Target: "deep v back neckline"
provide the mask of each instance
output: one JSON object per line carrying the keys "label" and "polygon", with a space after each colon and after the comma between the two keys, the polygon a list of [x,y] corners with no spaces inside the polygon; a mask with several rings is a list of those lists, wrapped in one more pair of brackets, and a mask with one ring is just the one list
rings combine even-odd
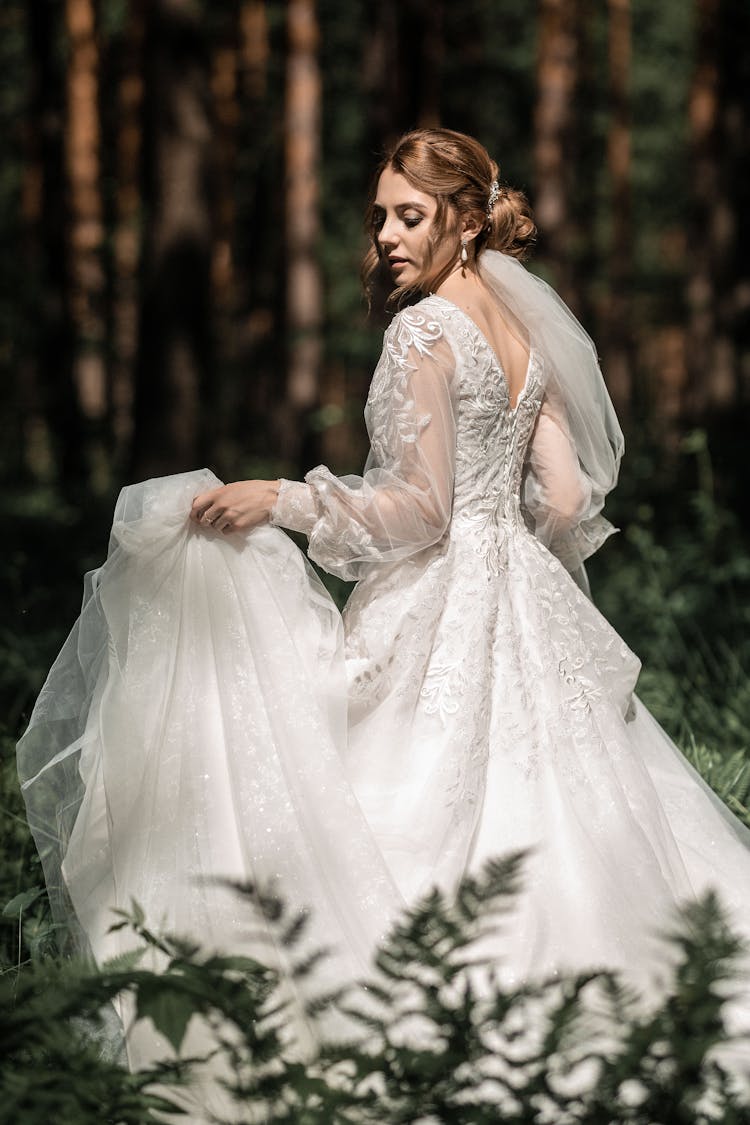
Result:
{"label": "deep v back neckline", "polygon": [[511,403],[511,387],[504,367],[497,353],[484,332],[466,310],[450,299],[436,293],[431,293],[430,297],[438,300],[458,311],[464,320],[471,328],[489,355],[505,386],[507,397],[509,413],[515,414],[526,394],[529,387],[533,355],[533,348],[529,348],[525,376],[515,403]]}

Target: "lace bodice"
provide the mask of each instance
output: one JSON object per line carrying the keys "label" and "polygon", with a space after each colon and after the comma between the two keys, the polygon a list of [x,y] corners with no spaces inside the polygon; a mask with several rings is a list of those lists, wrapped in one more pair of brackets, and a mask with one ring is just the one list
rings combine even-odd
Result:
{"label": "lace bodice", "polygon": [[[567,529],[589,497],[568,435],[564,414],[545,392],[543,363],[534,351],[530,355],[525,384],[515,406],[511,406],[507,381],[492,347],[467,313],[443,297],[433,294],[395,316],[387,331],[364,413],[372,445],[363,477],[337,478],[323,465],[308,473],[304,483],[283,481],[271,522],[309,534],[309,556],[329,571],[350,580],[363,577],[373,565],[394,562],[415,555],[441,540],[456,522],[505,523],[533,529],[537,519],[543,519],[551,543],[556,528]],[[522,503],[523,478],[530,468],[543,486],[534,512]]]}
{"label": "lace bodice", "polygon": [[511,406],[507,379],[491,346],[480,330],[462,309],[436,294],[419,305],[429,317],[434,309],[451,341],[456,360],[457,402],[456,451],[454,485],[453,516],[481,517],[490,513],[501,519],[517,520],[520,514],[521,482],[527,451],[544,396],[543,369],[538,357],[531,352],[524,385],[515,405]]}

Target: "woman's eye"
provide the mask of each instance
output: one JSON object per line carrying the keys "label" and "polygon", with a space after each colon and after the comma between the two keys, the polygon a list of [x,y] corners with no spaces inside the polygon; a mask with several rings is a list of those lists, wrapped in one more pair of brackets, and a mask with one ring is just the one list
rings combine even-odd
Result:
{"label": "woman's eye", "polygon": [[406,216],[404,219],[405,225],[410,228],[415,227],[422,221],[422,216]]}
{"label": "woman's eye", "polygon": [[372,220],[373,229],[377,231],[381,230],[384,224],[384,216],[381,212],[380,214],[375,214]]}

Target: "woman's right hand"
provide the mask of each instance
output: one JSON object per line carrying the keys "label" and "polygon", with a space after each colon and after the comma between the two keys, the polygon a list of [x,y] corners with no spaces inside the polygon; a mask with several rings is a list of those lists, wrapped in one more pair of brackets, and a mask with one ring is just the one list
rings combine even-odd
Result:
{"label": "woman's right hand", "polygon": [[211,526],[213,530],[225,533],[248,530],[267,522],[278,496],[279,481],[250,480],[231,483],[199,494],[194,499],[190,515],[191,520],[203,526]]}

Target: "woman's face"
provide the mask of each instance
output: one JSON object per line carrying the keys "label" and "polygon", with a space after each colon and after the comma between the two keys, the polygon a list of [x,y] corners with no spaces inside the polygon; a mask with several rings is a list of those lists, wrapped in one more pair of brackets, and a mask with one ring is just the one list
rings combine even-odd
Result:
{"label": "woman's face", "polygon": [[432,249],[432,258],[430,262],[430,236],[437,211],[437,199],[414,188],[404,176],[390,168],[386,168],[379,178],[374,207],[375,236],[382,254],[390,268],[393,279],[399,287],[425,287],[427,266],[429,261],[429,276],[436,277],[443,273],[458,256],[451,237],[442,238]]}

